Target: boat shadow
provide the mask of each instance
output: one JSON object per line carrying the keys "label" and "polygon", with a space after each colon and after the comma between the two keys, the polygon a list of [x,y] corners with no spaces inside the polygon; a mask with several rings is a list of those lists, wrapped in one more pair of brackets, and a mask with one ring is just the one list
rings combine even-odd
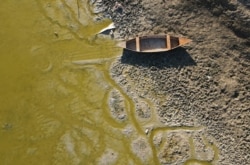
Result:
{"label": "boat shadow", "polygon": [[131,51],[124,49],[123,52],[121,59],[121,62],[126,64],[135,65],[146,67],[151,67],[153,66],[159,68],[166,68],[164,67],[171,68],[181,68],[187,66],[195,66],[197,65],[190,55],[184,48],[180,47],[167,52],[147,53],[140,53]]}

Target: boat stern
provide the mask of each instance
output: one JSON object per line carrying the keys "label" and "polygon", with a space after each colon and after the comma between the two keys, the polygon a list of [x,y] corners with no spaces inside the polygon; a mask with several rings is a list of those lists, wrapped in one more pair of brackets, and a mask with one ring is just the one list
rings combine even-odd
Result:
{"label": "boat stern", "polygon": [[179,43],[180,47],[182,45],[184,45],[191,42],[192,40],[185,38],[179,38]]}

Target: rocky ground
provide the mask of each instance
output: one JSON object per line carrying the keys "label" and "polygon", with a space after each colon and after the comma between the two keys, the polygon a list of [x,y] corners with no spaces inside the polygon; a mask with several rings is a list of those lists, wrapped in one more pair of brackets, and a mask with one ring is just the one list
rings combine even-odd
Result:
{"label": "rocky ground", "polygon": [[[128,38],[136,35],[155,34],[162,34],[166,33],[190,38],[194,41],[185,47],[166,53],[144,55],[124,51],[122,56],[114,62],[111,68],[111,75],[135,101],[138,98],[145,98],[152,101],[161,122],[169,126],[205,126],[206,135],[214,138],[219,151],[219,159],[215,164],[230,165],[228,164],[237,165],[248,164],[250,161],[250,128],[250,65],[250,1],[244,0],[239,1],[233,0],[223,0],[219,1],[213,0],[198,1],[192,0],[99,0],[95,2],[97,7],[103,12],[105,17],[109,17],[114,21],[117,28],[115,34],[116,38]],[[163,164],[169,164],[165,159],[159,162]],[[165,154],[159,153],[159,160]]]}

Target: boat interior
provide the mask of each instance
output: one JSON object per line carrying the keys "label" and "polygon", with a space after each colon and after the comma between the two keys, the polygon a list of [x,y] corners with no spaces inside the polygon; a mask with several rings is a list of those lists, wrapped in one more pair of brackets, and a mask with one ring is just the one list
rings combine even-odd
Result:
{"label": "boat interior", "polygon": [[[126,48],[134,51],[141,52],[154,52],[165,51],[170,50],[183,44],[187,43],[188,39],[184,39],[184,40],[181,38],[175,37],[168,35],[160,35],[155,36],[149,36],[137,37],[134,39],[130,40],[126,42]],[[184,41],[185,40],[187,41]]]}

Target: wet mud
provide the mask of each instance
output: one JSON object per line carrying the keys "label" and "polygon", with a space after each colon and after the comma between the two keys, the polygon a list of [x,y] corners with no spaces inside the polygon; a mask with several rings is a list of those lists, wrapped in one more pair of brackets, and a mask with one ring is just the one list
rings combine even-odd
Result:
{"label": "wet mud", "polygon": [[[36,164],[42,159],[44,164],[98,164],[102,165],[119,164],[182,164],[186,165],[193,164],[244,164],[249,161],[249,82],[249,53],[248,35],[243,35],[249,28],[239,28],[238,24],[224,24],[230,17],[230,13],[239,13],[233,19],[248,25],[248,12],[246,4],[242,1],[229,3],[236,9],[231,6],[223,8],[226,4],[209,3],[205,5],[189,1],[185,2],[180,0],[171,1],[129,0],[120,1],[108,0],[84,0],[70,1],[66,0],[46,1],[37,0],[33,2],[15,1],[3,2],[0,11],[3,22],[1,38],[0,74],[2,78],[0,82],[1,99],[0,116],[0,163],[5,164]],[[152,34],[167,33],[188,37],[194,41],[185,47],[166,53],[144,55],[120,50],[109,37],[98,36],[94,34],[110,23],[112,18],[117,28],[114,35],[116,39],[124,39],[140,34]],[[218,4],[222,7],[217,9]]]}
{"label": "wet mud", "polygon": [[152,0],[120,1],[111,1],[103,0],[97,2],[104,12],[104,17],[111,17],[116,26],[115,38],[127,39],[137,35],[156,34],[162,34],[166,33],[178,36],[186,36],[194,41],[183,48],[165,53],[142,54],[124,50],[121,56],[114,61],[110,69],[112,77],[136,104],[136,114],[138,119],[143,118],[147,119],[153,117],[148,114],[155,114],[155,121],[151,123],[140,122],[148,137],[152,148],[154,163],[160,164],[246,164],[249,160],[249,128],[249,98],[250,94],[249,87],[249,46],[249,10],[246,2],[238,1],[208,1],[202,2],[177,0],[173,1]]}

